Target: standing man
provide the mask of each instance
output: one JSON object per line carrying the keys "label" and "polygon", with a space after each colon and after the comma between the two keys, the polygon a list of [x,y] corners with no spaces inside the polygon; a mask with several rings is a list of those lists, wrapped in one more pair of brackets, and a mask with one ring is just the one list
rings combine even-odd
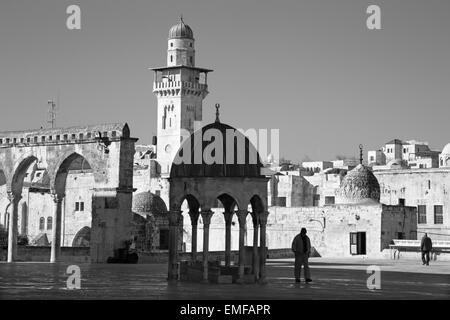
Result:
{"label": "standing man", "polygon": [[423,265],[429,265],[430,257],[430,252],[432,249],[432,243],[431,238],[429,238],[426,232],[423,238],[422,237],[421,245],[421,249]]}
{"label": "standing man", "polygon": [[307,231],[306,228],[302,228],[300,233],[294,239],[292,243],[292,249],[295,255],[295,271],[294,269],[295,277],[295,281],[300,283],[301,270],[303,264],[304,269],[305,281],[308,283],[312,281],[310,275],[310,271],[308,261],[311,249],[310,238],[306,235]]}

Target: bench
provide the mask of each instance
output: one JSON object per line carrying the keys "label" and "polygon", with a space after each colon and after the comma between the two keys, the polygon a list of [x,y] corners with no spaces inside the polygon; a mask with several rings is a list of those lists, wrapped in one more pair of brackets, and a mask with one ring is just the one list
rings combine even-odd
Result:
{"label": "bench", "polygon": [[[390,258],[395,260],[396,259],[400,259],[401,254],[407,252],[412,252],[421,253],[421,240],[406,240],[394,239],[392,244],[389,245],[390,253]],[[433,248],[429,255],[432,260],[437,260],[437,256],[444,254],[450,254],[450,241],[444,240],[433,240]]]}

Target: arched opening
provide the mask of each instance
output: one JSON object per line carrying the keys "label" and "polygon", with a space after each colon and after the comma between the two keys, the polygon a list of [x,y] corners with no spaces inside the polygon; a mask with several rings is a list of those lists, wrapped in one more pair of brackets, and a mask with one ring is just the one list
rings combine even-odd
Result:
{"label": "arched opening", "polygon": [[[203,224],[200,212],[201,207],[199,202],[195,196],[189,194],[184,197],[182,201],[181,208],[183,218],[182,239],[181,248],[182,246],[183,251],[192,253],[194,247],[194,252],[197,252],[198,250],[202,250],[202,234],[198,234],[197,227]],[[196,229],[194,231],[194,224]]]}
{"label": "arched opening", "polygon": [[78,231],[75,236],[72,243],[72,247],[89,247],[90,245],[91,228],[86,226],[87,227],[80,228],[82,229]]}
{"label": "arched opening", "polygon": [[12,180],[10,193],[8,193],[8,202],[7,207],[5,210],[5,225],[7,225],[8,233],[12,232],[13,244],[8,249],[8,261],[11,262],[16,258],[17,252],[17,245],[28,245],[30,236],[28,225],[29,225],[29,210],[27,202],[34,178],[34,175],[36,171],[40,170],[40,165],[36,157],[32,156],[28,156],[20,161],[14,171]]}
{"label": "arched opening", "polygon": [[0,169],[0,247],[2,247],[6,246],[7,242],[8,233],[7,232],[8,213],[9,207],[9,201],[7,197],[6,182],[6,177],[3,171],[3,170]]}
{"label": "arched opening", "polygon": [[57,171],[55,179],[54,191],[59,199],[53,199],[60,208],[60,216],[53,223],[59,234],[61,246],[67,247],[82,243],[84,247],[89,246],[92,220],[92,201],[95,184],[94,174],[91,166],[87,159],[77,153],[73,153],[63,160]]}

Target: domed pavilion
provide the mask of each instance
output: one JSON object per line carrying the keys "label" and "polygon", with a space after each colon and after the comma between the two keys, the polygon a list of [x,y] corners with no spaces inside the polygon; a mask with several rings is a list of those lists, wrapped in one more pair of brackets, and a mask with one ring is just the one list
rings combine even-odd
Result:
{"label": "domed pavilion", "polygon": [[[201,269],[203,281],[208,281],[215,275],[223,273],[233,276],[233,282],[244,282],[265,281],[265,275],[267,204],[267,186],[268,178],[261,173],[262,163],[259,155],[255,147],[244,134],[230,126],[219,121],[219,105],[216,105],[216,121],[196,131],[182,143],[173,161],[170,173],[170,212],[169,279],[177,279],[178,255],[177,249],[179,239],[177,234],[179,225],[182,219],[182,203],[187,201],[192,228],[192,258],[190,263],[181,265],[182,276],[189,278],[189,274]],[[218,266],[209,261],[209,227],[213,213],[211,209],[216,207],[217,199],[221,202],[224,208],[225,238],[225,266]],[[231,231],[232,219],[235,214],[238,218],[239,224],[239,263],[237,267],[231,266]],[[251,267],[246,264],[245,241],[246,220],[249,213],[252,218],[254,229]],[[203,259],[202,263],[197,262],[197,228],[199,215],[203,219]]]}

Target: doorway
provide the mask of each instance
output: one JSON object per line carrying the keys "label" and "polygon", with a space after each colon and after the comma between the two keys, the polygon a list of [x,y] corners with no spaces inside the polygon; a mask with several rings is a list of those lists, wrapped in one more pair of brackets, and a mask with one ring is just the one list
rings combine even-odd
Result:
{"label": "doorway", "polygon": [[365,255],[366,253],[366,232],[353,232],[355,233],[350,233],[350,251],[351,255]]}

